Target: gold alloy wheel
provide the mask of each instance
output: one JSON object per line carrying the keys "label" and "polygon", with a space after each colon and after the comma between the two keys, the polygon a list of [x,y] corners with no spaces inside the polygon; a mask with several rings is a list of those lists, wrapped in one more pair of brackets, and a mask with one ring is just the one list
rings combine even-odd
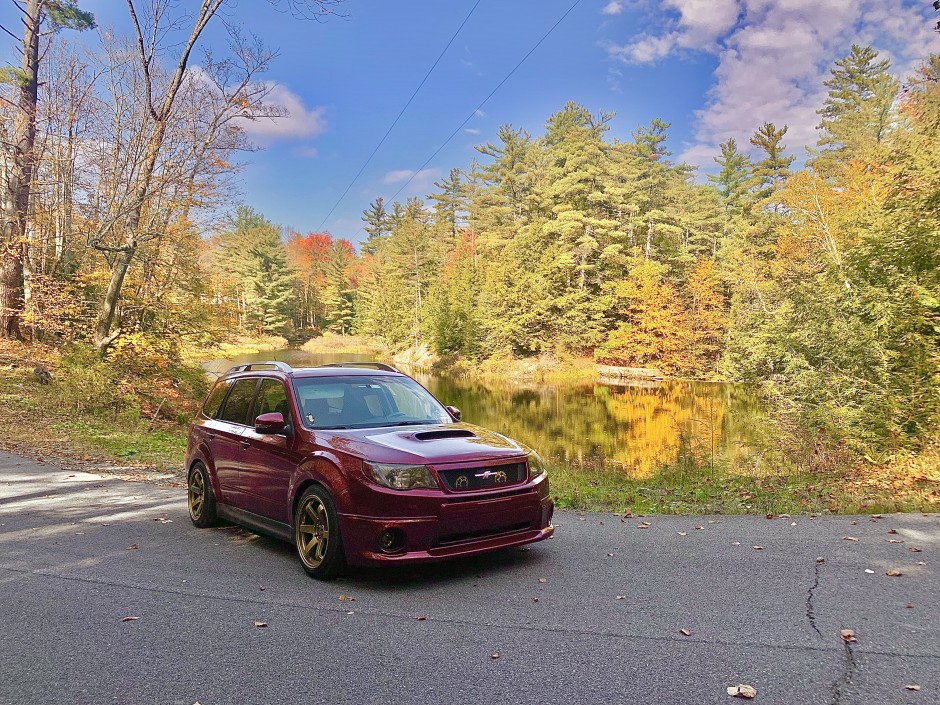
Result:
{"label": "gold alloy wheel", "polygon": [[195,520],[200,520],[205,502],[205,483],[202,472],[197,469],[191,473],[188,490],[188,504],[191,517]]}
{"label": "gold alloy wheel", "polygon": [[297,544],[300,555],[305,564],[312,568],[320,566],[325,557],[329,541],[330,530],[329,521],[325,506],[317,496],[310,496],[305,501],[299,514],[299,520],[297,530]]}

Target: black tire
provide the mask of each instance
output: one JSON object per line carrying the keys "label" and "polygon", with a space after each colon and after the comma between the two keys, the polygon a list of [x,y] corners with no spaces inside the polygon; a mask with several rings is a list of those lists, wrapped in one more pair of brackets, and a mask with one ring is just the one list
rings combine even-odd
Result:
{"label": "black tire", "polygon": [[341,574],[345,568],[345,558],[335,505],[326,489],[319,485],[312,485],[305,490],[297,504],[294,516],[294,541],[298,556],[304,569],[310,577],[321,580],[330,580]]}
{"label": "black tire", "polygon": [[190,519],[194,525],[200,528],[205,528],[213,526],[217,523],[217,507],[208,472],[205,466],[201,463],[196,463],[190,470],[187,480],[188,502]]}

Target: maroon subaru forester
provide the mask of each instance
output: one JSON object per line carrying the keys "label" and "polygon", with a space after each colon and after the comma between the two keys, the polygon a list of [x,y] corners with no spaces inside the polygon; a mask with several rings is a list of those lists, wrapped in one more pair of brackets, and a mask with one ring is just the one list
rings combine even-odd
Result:
{"label": "maroon subaru forester", "polygon": [[306,572],[322,580],[336,576],[346,564],[406,563],[463,556],[547,539],[554,531],[548,479],[537,453],[499,434],[460,421],[460,410],[443,405],[415,380],[381,363],[344,363],[297,370],[277,361],[236,366],[218,380],[190,429],[186,459],[189,513],[195,526],[206,527],[222,518],[294,543]]}

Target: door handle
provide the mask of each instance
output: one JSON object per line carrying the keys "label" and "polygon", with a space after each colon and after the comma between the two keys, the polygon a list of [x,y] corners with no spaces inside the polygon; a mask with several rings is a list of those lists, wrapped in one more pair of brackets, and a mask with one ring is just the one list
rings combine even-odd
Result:
{"label": "door handle", "polygon": [[243,449],[245,449],[249,448],[251,444],[250,442],[246,440],[242,440],[241,442],[240,440],[240,444]]}
{"label": "door handle", "polygon": [[209,440],[214,440],[217,436],[217,434],[211,433],[207,433],[205,437]]}

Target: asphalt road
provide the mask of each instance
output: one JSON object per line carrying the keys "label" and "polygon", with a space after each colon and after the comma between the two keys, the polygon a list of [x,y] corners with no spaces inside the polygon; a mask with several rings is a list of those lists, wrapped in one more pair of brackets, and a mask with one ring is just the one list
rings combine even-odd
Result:
{"label": "asphalt road", "polygon": [[[635,517],[626,519],[608,514],[557,513],[557,538],[520,550],[413,569],[357,571],[332,584],[307,579],[289,546],[233,527],[199,530],[188,521],[183,490],[74,472],[0,453],[0,697],[2,705],[53,704],[402,703],[605,703],[734,703],[726,688],[745,683],[759,691],[754,703],[809,704],[940,703],[940,515],[867,517]],[[858,642],[844,645],[839,630],[854,629]]]}

